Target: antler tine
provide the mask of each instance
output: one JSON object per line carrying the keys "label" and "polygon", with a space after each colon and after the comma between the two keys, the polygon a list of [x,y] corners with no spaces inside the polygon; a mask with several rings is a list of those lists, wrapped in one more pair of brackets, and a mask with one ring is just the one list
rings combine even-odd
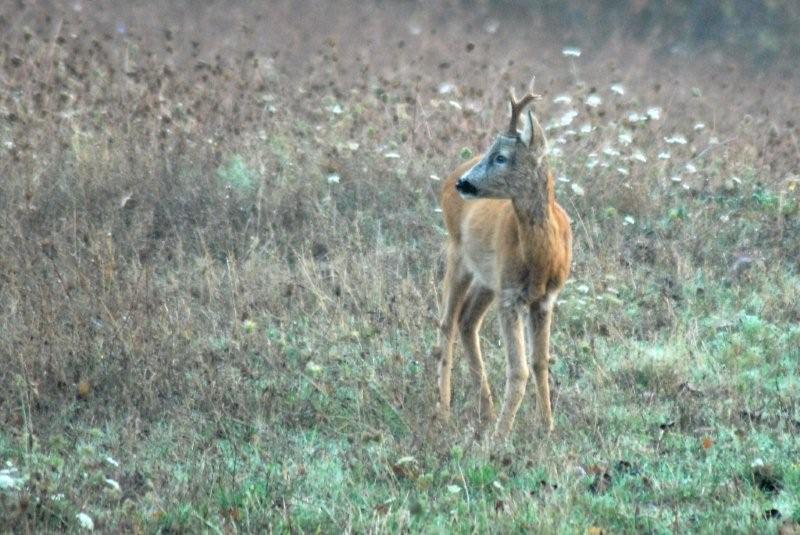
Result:
{"label": "antler tine", "polygon": [[518,121],[519,115],[530,102],[543,98],[540,94],[536,94],[529,91],[527,93],[521,100],[517,101],[515,96],[515,92],[512,86],[509,91],[509,97],[511,105],[511,117],[509,127],[509,133],[515,135]]}

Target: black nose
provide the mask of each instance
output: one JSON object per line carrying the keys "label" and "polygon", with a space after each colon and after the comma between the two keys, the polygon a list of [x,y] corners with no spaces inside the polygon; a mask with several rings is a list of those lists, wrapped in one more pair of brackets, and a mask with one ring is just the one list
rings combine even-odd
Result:
{"label": "black nose", "polygon": [[456,184],[456,190],[462,193],[466,194],[477,195],[478,190],[473,184],[468,181],[463,179],[459,179]]}

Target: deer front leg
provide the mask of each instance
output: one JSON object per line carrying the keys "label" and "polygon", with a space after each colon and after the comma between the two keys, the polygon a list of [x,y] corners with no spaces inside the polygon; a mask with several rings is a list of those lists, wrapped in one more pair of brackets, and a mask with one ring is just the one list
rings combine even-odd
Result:
{"label": "deer front leg", "polygon": [[546,429],[550,432],[554,429],[550,398],[549,379],[549,341],[552,313],[552,302],[554,298],[546,298],[540,303],[535,303],[531,306],[528,321],[528,325],[532,349],[532,356],[533,368],[537,386],[539,412]]}
{"label": "deer front leg", "polygon": [[479,331],[486,312],[494,297],[493,292],[474,281],[469,289],[460,314],[459,327],[465,354],[468,358],[470,371],[474,385],[479,393],[478,417],[482,429],[495,420],[495,413],[491,390],[485,370],[484,363],[480,350]]}
{"label": "deer front leg", "polygon": [[529,371],[524,352],[524,338],[522,322],[519,311],[516,306],[503,306],[500,313],[501,331],[507,350],[507,372],[505,393],[503,404],[493,437],[494,441],[503,441],[511,431],[518,408],[524,396],[527,381],[529,377]]}
{"label": "deer front leg", "polygon": [[439,328],[438,341],[434,354],[438,361],[438,397],[436,414],[441,418],[446,420],[449,416],[451,397],[451,374],[453,362],[453,345],[459,317],[467,289],[471,281],[471,277],[462,267],[460,256],[452,244],[448,252],[447,265],[444,282],[444,291],[442,317]]}

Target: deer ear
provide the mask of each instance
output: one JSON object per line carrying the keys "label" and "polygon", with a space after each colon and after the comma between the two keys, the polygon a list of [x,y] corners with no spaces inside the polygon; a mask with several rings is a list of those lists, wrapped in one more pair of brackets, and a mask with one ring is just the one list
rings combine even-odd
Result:
{"label": "deer ear", "polygon": [[532,115],[529,109],[523,116],[523,129],[520,133],[520,138],[523,143],[528,147],[530,147],[532,139],[533,130],[533,126]]}
{"label": "deer ear", "polygon": [[526,146],[530,148],[535,152],[537,157],[543,156],[547,150],[547,144],[544,131],[540,124],[529,109],[523,116],[523,129],[520,135],[523,142]]}

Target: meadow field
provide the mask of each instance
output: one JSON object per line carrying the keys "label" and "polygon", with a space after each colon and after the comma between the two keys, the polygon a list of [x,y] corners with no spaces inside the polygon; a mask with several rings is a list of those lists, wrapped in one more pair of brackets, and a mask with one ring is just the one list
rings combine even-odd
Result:
{"label": "meadow field", "polygon": [[[567,32],[544,14],[552,2],[453,1],[447,2],[108,2],[38,2],[0,0],[0,533],[210,533],[800,533],[800,75],[767,37],[758,49],[694,47],[629,34],[623,25]],[[546,434],[537,415],[535,388],[529,386],[508,445],[476,439],[476,393],[457,345],[452,419],[444,425],[432,419],[436,396],[436,340],[446,235],[437,200],[441,181],[460,163],[480,152],[507,123],[509,86],[522,91],[535,74],[536,115],[546,129],[558,201],[571,216],[574,245],[572,276],[557,301],[552,333],[554,433]],[[502,393],[506,356],[493,310],[480,336],[495,397]]]}

